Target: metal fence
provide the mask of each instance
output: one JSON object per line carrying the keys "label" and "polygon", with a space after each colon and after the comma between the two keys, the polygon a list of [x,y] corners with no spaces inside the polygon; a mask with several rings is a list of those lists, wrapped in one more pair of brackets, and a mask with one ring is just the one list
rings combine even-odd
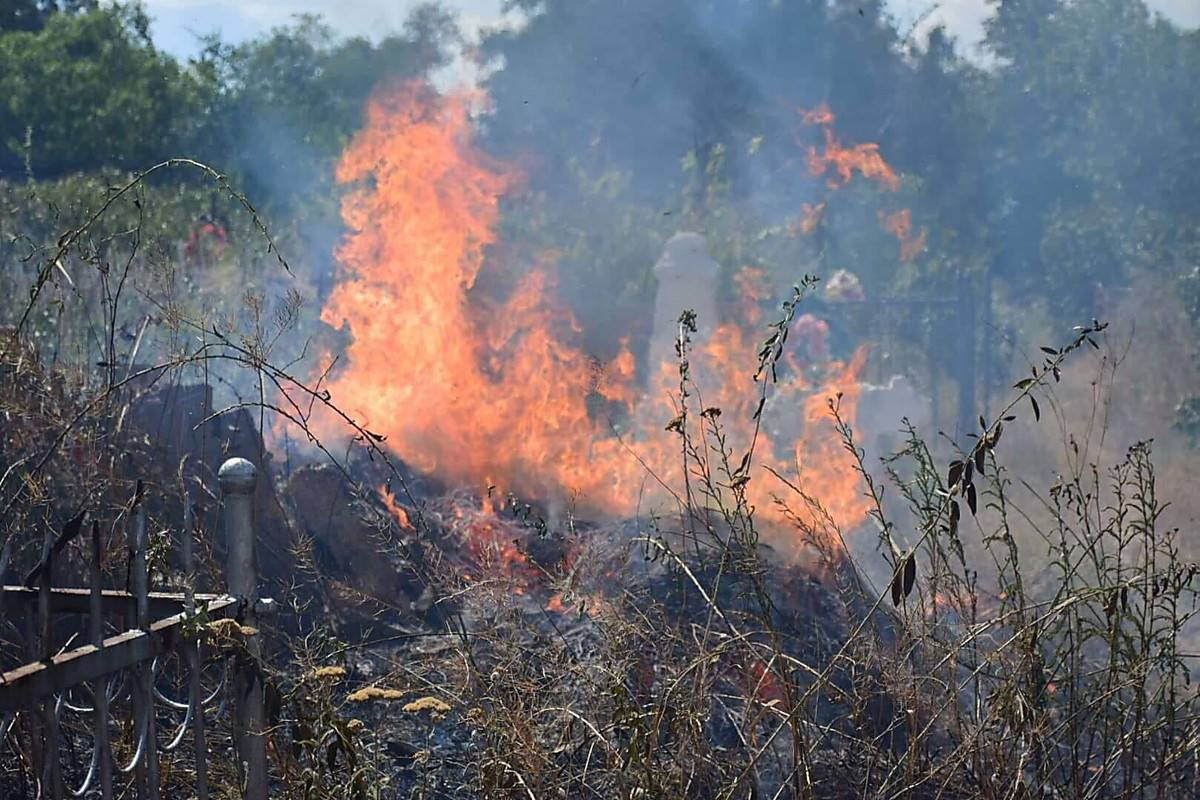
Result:
{"label": "metal fence", "polygon": [[[47,533],[40,563],[23,586],[4,586],[0,599],[0,618],[23,626],[29,662],[0,676],[0,747],[18,748],[18,732],[28,732],[23,753],[31,767],[30,795],[37,798],[98,797],[107,800],[117,794],[158,800],[163,783],[160,758],[181,756],[190,742],[196,798],[208,800],[211,720],[220,718],[232,733],[242,794],[250,800],[266,800],[267,772],[263,683],[256,620],[271,604],[258,596],[253,499],[257,476],[253,463],[233,457],[218,470],[227,547],[226,594],[197,594],[193,515],[187,501],[178,549],[185,577],[183,593],[150,592],[146,507],[140,492],[126,528],[129,550],[128,590],[101,589],[102,542],[97,524],[91,525],[89,589],[54,587],[55,534]],[[233,620],[236,634],[218,645],[216,686],[205,686],[201,634],[220,620]],[[56,645],[54,620],[59,616],[85,614],[87,644],[66,649],[74,642]],[[167,659],[178,664],[176,693],[186,687],[186,696],[174,699],[161,684]],[[125,620],[128,630],[105,637],[106,619]],[[81,730],[91,738],[90,757],[75,746]],[[9,552],[0,553],[0,575],[7,571]],[[115,714],[115,704],[128,705],[129,715]]]}

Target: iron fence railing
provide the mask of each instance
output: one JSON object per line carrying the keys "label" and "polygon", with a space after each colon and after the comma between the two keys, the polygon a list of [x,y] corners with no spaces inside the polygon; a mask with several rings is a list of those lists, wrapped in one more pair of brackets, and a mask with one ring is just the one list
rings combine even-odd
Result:
{"label": "iron fence railing", "polygon": [[[233,457],[219,471],[227,554],[225,569],[227,594],[196,593],[195,532],[190,501],[186,502],[179,547],[185,579],[183,593],[150,592],[146,507],[139,496],[127,527],[129,551],[128,591],[101,588],[102,543],[97,524],[91,526],[89,588],[61,588],[53,585],[56,550],[53,531],[46,535],[39,565],[24,586],[4,586],[0,598],[0,631],[6,618],[24,630],[28,662],[0,676],[0,748],[9,747],[30,761],[32,798],[97,797],[108,800],[128,786],[136,797],[158,800],[163,784],[159,758],[180,753],[190,739],[196,798],[208,800],[211,741],[206,719],[223,718],[233,736],[242,795],[249,800],[267,798],[266,719],[256,619],[271,603],[258,597],[253,500],[257,477],[253,463]],[[201,626],[226,619],[238,622],[237,646],[218,646],[216,685],[205,687]],[[58,646],[55,641],[54,618],[65,614],[87,615],[86,644]],[[186,696],[174,698],[160,685],[168,658],[179,664],[180,683],[186,684]],[[130,629],[106,636],[105,619],[126,619]],[[91,749],[85,763],[74,742],[90,729]],[[113,706],[118,702],[129,705],[129,719],[117,719]],[[8,569],[9,549],[0,554],[0,576]],[[114,753],[114,731],[124,752]]]}

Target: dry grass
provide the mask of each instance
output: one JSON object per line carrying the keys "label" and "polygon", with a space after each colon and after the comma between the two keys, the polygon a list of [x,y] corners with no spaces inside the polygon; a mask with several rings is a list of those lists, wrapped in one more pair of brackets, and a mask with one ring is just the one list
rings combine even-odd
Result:
{"label": "dry grass", "polygon": [[[503,523],[536,536],[561,536],[587,559],[583,568],[564,560],[542,565],[536,578],[499,571],[466,579],[450,555],[429,552],[427,580],[447,623],[440,629],[403,617],[404,632],[376,642],[337,642],[322,625],[303,632],[264,624],[273,713],[270,747],[276,796],[292,798],[827,798],[1183,797],[1200,795],[1200,717],[1184,631],[1195,613],[1196,565],[1187,563],[1180,532],[1165,524],[1150,443],[1136,443],[1105,465],[1086,459],[1051,485],[1006,458],[1013,428],[1048,429],[1038,399],[1070,428],[1072,407],[1047,400],[1063,369],[1104,332],[1097,325],[1077,330],[1012,391],[1011,403],[949,456],[910,429],[904,449],[878,466],[865,464],[835,398],[829,409],[873,506],[886,585],[873,590],[861,575],[880,571],[850,560],[840,532],[815,498],[785,475],[765,475],[726,440],[719,415],[689,411],[688,321],[681,321],[678,433],[689,483],[680,489],[678,514],[599,531],[555,530],[526,514]],[[30,347],[28,330],[11,332],[0,349],[3,534],[25,561],[63,510],[89,504],[111,524],[112,553],[135,479],[146,477],[161,496],[177,496],[176,465],[158,465],[120,422],[145,381],[237,373],[250,394],[232,406],[283,417],[303,431],[314,404],[340,413],[320,388],[295,380],[274,348],[298,315],[298,301],[285,299],[273,315],[259,295],[247,297],[239,314],[194,314],[166,293],[155,297],[171,324],[161,362],[134,377],[112,367],[120,300],[109,272],[96,271],[91,288],[59,281],[55,258],[81,264],[113,263],[113,253],[90,247],[80,228],[63,254],[49,247],[30,276],[37,285],[109,307],[95,340],[81,322],[52,359]],[[760,540],[759,521],[745,498],[746,479],[776,481],[779,501],[816,554],[821,579],[778,562]],[[437,506],[414,497],[378,439],[345,416],[356,448],[387,474],[428,549],[448,531]],[[785,327],[807,286],[791,298],[757,365],[765,394]],[[217,746],[211,777],[224,797],[236,793],[229,750]],[[28,744],[18,726],[16,746],[3,755],[15,775],[28,770]],[[185,758],[168,761],[169,783],[182,790],[192,775]],[[315,440],[313,444],[355,484],[348,460]],[[64,575],[81,575],[82,552],[67,557]],[[178,517],[164,510],[151,529],[167,531]],[[307,403],[275,405],[284,386]],[[157,570],[166,583],[177,578],[164,556]],[[7,629],[5,657],[18,658]],[[71,349],[100,357],[60,358]],[[126,256],[140,246],[126,234]]]}

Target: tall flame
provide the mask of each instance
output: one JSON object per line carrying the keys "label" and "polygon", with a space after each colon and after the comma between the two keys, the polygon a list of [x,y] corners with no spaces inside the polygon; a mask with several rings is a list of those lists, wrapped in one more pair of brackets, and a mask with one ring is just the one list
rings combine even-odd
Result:
{"label": "tall flame", "polygon": [[[555,300],[552,264],[533,264],[503,298],[476,285],[481,272],[494,266],[501,198],[521,180],[511,168],[484,155],[472,144],[471,95],[438,96],[412,83],[381,92],[369,105],[365,128],[348,147],[336,171],[339,182],[354,184],[342,207],[349,233],[337,255],[344,269],[321,317],[334,328],[348,325],[352,338],[340,368],[327,384],[334,401],[373,431],[388,435],[388,445],[411,465],[455,484],[482,490],[486,486],[544,499],[573,499],[579,506],[613,515],[632,514],[665,485],[678,489],[683,483],[680,437],[664,428],[679,412],[667,388],[678,383],[677,367],[667,363],[645,372],[659,376],[648,393],[635,386],[636,361],[627,344],[613,362],[599,366],[576,344],[580,327],[569,310]],[[862,356],[847,364],[833,364],[827,386],[814,386],[796,370],[771,387],[772,405],[797,408],[786,431],[764,427],[757,434],[755,462],[790,474],[800,464],[807,488],[822,499],[842,526],[854,525],[866,516],[863,498],[827,417],[824,398],[840,390],[842,413],[853,419]],[[694,356],[704,407],[718,407],[736,459],[756,433],[754,413],[762,386],[752,378],[763,329],[755,272],[743,271],[739,284],[746,307],[743,324],[725,323],[701,344]],[[755,471],[745,488],[747,499],[764,514],[777,515],[773,496],[782,486],[764,472]],[[706,421],[695,407],[685,425],[696,436]],[[323,437],[338,433],[331,419],[316,426]]]}

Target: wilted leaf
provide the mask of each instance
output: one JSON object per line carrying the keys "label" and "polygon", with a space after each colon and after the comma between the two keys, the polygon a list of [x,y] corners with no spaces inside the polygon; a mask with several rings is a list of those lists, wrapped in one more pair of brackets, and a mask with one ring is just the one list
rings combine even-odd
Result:
{"label": "wilted leaf", "polygon": [[989,437],[988,447],[994,449],[998,443],[1002,434],[1003,426],[1003,421],[998,421],[995,427]]}
{"label": "wilted leaf", "polygon": [[1038,404],[1035,398],[1030,394],[1029,399],[1032,406],[1033,412],[1036,420],[1040,421],[1040,409]]}
{"label": "wilted leaf", "polygon": [[910,553],[905,562],[903,572],[903,594],[906,599],[911,592],[915,584],[916,572],[916,564],[915,553]]}
{"label": "wilted leaf", "polygon": [[973,515],[977,515],[977,496],[975,486],[972,484],[967,487],[966,492],[967,503]]}
{"label": "wilted leaf", "polygon": [[1118,597],[1118,593],[1113,591],[1105,605],[1104,611],[1107,619],[1111,621],[1115,614],[1117,609]]}

